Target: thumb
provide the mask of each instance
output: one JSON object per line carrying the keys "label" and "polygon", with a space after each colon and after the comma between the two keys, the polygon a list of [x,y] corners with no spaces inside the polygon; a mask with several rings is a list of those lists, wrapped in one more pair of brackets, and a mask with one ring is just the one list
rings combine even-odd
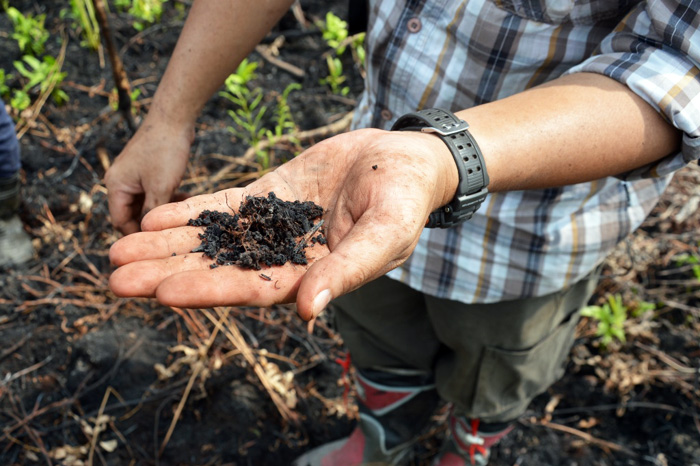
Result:
{"label": "thumb", "polygon": [[405,261],[415,246],[418,237],[413,241],[402,239],[395,229],[387,226],[374,226],[363,229],[359,222],[328,255],[316,261],[307,271],[301,281],[297,294],[297,312],[303,320],[310,320],[316,317],[324,310],[331,300],[351,291],[385,274]]}
{"label": "thumb", "polygon": [[139,231],[139,221],[138,214],[141,207],[140,201],[142,200],[141,195],[133,195],[118,189],[110,189],[108,192],[108,204],[113,226],[119,231],[126,235]]}

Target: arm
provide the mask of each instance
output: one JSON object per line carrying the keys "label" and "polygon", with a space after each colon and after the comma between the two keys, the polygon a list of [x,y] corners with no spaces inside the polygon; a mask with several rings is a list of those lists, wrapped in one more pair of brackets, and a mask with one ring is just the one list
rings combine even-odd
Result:
{"label": "arm", "polygon": [[138,131],[119,156],[106,175],[109,205],[113,223],[117,229],[127,234],[138,230],[142,215],[156,206],[170,201],[183,176],[189,155],[189,148],[194,137],[194,125],[197,117],[208,100],[292,4],[292,0],[228,1],[196,0],[193,5],[165,73],[157,90],[148,114]]}
{"label": "arm", "polygon": [[[241,304],[263,306],[296,300],[301,318],[313,319],[332,298],[348,292],[400,265],[412,253],[429,212],[451,200],[457,187],[457,171],[450,152],[440,139],[427,133],[360,130],[327,139],[246,188],[226,191],[156,208],[143,219],[144,232],[124,238],[112,247],[110,258],[120,268],[113,274],[109,285],[119,296],[155,296],[164,304],[191,307]],[[470,123],[484,154],[494,190],[524,189],[580,182],[616,174],[662,157],[678,147],[679,135],[656,112],[621,85],[603,76],[583,74],[564,78],[504,100],[460,112]],[[283,199],[313,200],[326,208],[328,247],[315,246],[312,265],[274,268],[275,283],[260,280],[256,271],[245,271],[235,267],[207,268],[210,262],[197,254],[185,254],[197,245],[197,228],[182,226],[204,209],[227,210],[226,201],[273,190]]]}
{"label": "arm", "polygon": [[470,124],[470,129],[484,154],[488,172],[491,178],[490,191],[534,189],[574,184],[617,175],[649,164],[678,150],[682,133],[668,123],[649,105],[625,86],[605,76],[589,73],[581,73],[563,77],[511,97],[457,113]]}

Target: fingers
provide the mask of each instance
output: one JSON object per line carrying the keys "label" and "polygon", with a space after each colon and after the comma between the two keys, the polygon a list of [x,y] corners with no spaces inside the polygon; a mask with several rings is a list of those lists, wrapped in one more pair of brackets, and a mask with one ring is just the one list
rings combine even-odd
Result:
{"label": "fingers", "polygon": [[126,235],[131,234],[140,230],[139,213],[141,210],[142,197],[133,195],[118,189],[110,189],[108,192],[108,204],[112,222],[114,228]]}
{"label": "fingers", "polygon": [[[153,297],[158,287],[162,281],[171,275],[185,271],[207,270],[212,262],[201,254],[185,254],[180,256],[176,256],[165,259],[150,259],[128,263],[118,268],[110,277],[109,286],[116,295],[122,297]],[[129,235],[127,238],[138,235]]]}
{"label": "fingers", "polygon": [[[299,283],[307,268],[303,266],[290,264],[258,270],[245,269],[235,266],[222,266],[211,269],[212,260],[205,257],[201,254],[184,254],[163,259],[145,260],[129,263],[118,268],[110,277],[109,286],[116,295],[122,297],[156,297],[161,304],[190,308],[232,305],[267,306],[277,303],[293,302]],[[317,254],[324,253],[320,249]],[[140,233],[132,236],[144,235]]]}
{"label": "fingers", "polygon": [[145,196],[142,209],[140,213],[140,218],[143,218],[148,212],[161,205],[168,203],[173,196],[173,192],[169,190],[158,189],[156,190],[146,190]]}
{"label": "fingers", "polygon": [[156,297],[161,304],[190,308],[245,304],[253,306],[264,306],[293,300],[301,274],[292,266],[260,271],[243,269],[235,266],[221,266],[214,269],[209,268],[213,261],[198,254],[187,254],[160,260],[147,260],[128,264],[117,269],[110,277],[109,286],[116,295],[122,297]]}
{"label": "fingers", "polygon": [[200,244],[199,234],[203,229],[191,227],[182,227],[154,232],[140,232],[128,235],[115,242],[110,249],[110,260],[112,264],[119,266],[138,261],[167,258],[171,256],[189,253]]}
{"label": "fingers", "polygon": [[209,210],[228,211],[237,210],[242,201],[243,193],[243,189],[233,189],[212,194],[208,194],[191,197],[179,202],[162,205],[153,209],[146,214],[141,222],[141,228],[145,231],[150,231],[163,230],[183,226],[191,219],[197,218],[203,210]]}
{"label": "fingers", "polygon": [[301,275],[296,271],[294,266],[287,266],[261,271],[245,270],[235,266],[223,266],[212,270],[191,271],[172,275],[161,282],[157,288],[155,296],[162,304],[181,307],[197,308],[227,305],[268,306],[278,303],[284,303],[293,301]]}

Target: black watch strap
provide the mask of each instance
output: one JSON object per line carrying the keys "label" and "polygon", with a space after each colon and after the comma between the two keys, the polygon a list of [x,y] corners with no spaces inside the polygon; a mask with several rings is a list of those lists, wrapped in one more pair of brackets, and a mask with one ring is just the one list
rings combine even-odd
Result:
{"label": "black watch strap", "polygon": [[431,213],[426,228],[448,228],[469,220],[482,204],[488,193],[489,178],[487,173],[483,156],[476,142],[468,130],[468,124],[449,111],[433,108],[418,111],[401,116],[392,126],[391,131],[418,131],[436,134],[443,140],[450,150],[454,158],[459,174],[459,185],[455,196],[451,202]]}

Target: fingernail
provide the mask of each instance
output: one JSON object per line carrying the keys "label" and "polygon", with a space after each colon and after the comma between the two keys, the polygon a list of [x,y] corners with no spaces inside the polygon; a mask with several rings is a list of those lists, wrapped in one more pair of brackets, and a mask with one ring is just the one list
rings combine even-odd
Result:
{"label": "fingernail", "polygon": [[326,289],[317,294],[313,301],[312,308],[312,318],[316,318],[326,307],[329,303],[331,299],[331,293],[330,289]]}

